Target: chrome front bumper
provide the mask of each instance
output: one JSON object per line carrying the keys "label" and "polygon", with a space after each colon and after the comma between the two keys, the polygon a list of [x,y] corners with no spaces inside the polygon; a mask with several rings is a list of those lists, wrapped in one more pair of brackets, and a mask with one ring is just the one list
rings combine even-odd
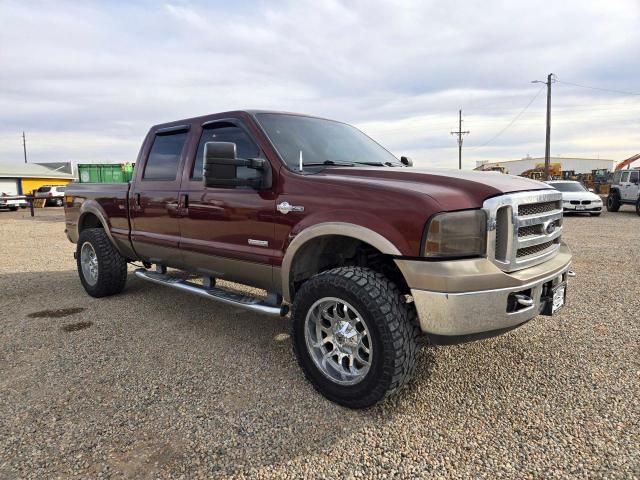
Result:
{"label": "chrome front bumper", "polygon": [[[421,329],[425,333],[444,336],[461,336],[479,334],[513,328],[530,320],[541,313],[548,302],[548,297],[543,297],[554,286],[567,280],[570,265],[571,255],[567,247],[562,244],[561,251],[557,257],[537,266],[509,274],[501,272],[486,272],[482,270],[490,267],[477,261],[464,260],[450,262],[444,285],[448,291],[436,291],[417,288],[417,284],[428,282],[436,286],[442,282],[432,279],[421,281],[416,276],[418,268],[414,263],[408,271],[406,263],[398,266],[414,275],[408,281],[419,319]],[[514,306],[514,298],[515,294],[524,294],[532,300],[532,304],[528,306],[520,305]],[[433,271],[434,267],[423,261],[426,276],[429,270]],[[475,290],[467,289],[471,285],[476,285]],[[501,288],[487,288],[497,285]],[[465,285],[464,291],[459,291]],[[438,272],[443,270],[440,266]],[[501,279],[502,275],[508,276]]]}

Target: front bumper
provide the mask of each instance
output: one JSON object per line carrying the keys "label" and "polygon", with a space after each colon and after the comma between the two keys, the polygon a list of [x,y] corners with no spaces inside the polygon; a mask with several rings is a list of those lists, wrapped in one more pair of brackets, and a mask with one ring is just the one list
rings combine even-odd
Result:
{"label": "front bumper", "polygon": [[588,205],[575,205],[568,202],[563,202],[563,208],[564,212],[588,213],[589,212],[601,212],[603,207],[603,203],[596,203],[594,202]]}
{"label": "front bumper", "polygon": [[[397,264],[407,279],[416,308],[421,328],[424,333],[441,336],[466,336],[510,329],[529,321],[546,309],[549,300],[548,295],[552,287],[567,280],[571,257],[569,249],[563,244],[555,257],[539,265],[511,273],[504,273],[486,259],[461,260],[444,262],[429,262],[409,260],[396,260]],[[515,302],[515,294],[525,295],[533,301],[528,307]],[[419,288],[429,285],[429,289]]]}

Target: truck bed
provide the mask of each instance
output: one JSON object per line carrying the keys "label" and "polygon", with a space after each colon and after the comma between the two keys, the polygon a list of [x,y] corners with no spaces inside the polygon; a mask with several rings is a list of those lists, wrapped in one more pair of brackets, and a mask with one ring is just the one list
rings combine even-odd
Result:
{"label": "truck bed", "polygon": [[65,211],[65,232],[70,240],[76,244],[78,237],[78,223],[101,221],[101,224],[91,225],[96,227],[103,226],[121,252],[131,250],[129,213],[129,183],[96,184],[88,183],[72,183],[66,188],[64,205]]}

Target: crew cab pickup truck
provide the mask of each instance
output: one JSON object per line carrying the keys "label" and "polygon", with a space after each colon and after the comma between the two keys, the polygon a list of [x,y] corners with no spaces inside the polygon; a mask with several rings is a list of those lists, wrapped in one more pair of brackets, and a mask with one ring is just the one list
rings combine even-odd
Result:
{"label": "crew cab pickup truck", "polygon": [[[507,332],[540,314],[553,315],[565,302],[571,255],[562,240],[562,194],[544,183],[498,173],[458,171],[430,171],[413,168],[409,158],[398,159],[358,129],[344,123],[304,115],[263,111],[233,111],[153,126],[142,144],[131,184],[71,184],[65,194],[66,234],[77,246],[75,255],[80,279],[89,296],[100,297],[120,293],[125,286],[128,262],[137,261],[145,265],[134,272],[142,279],[264,314],[287,315],[291,306],[292,344],[303,372],[316,389],[332,401],[353,408],[369,407],[405,385],[414,371],[418,336],[424,334],[441,344],[472,340]],[[265,290],[263,297],[244,296],[215,284],[218,278]]]}

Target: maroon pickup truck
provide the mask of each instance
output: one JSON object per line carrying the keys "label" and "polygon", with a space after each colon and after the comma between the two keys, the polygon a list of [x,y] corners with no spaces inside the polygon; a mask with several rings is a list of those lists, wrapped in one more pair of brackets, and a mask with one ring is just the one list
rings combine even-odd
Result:
{"label": "maroon pickup truck", "polygon": [[[417,337],[423,333],[439,344],[467,341],[504,333],[541,314],[552,315],[565,303],[571,253],[562,241],[562,194],[540,182],[492,172],[429,171],[412,168],[409,158],[398,159],[360,131],[348,124],[304,115],[263,111],[233,111],[153,126],[141,147],[131,184],[71,184],[65,193],[66,236],[77,245],[76,258],[81,283],[89,294],[97,298],[121,292],[125,286],[128,262],[139,261],[145,266],[134,271],[139,278],[257,312],[286,316],[291,305],[292,343],[302,370],[317,390],[335,402],[353,408],[369,407],[402,387],[415,369]],[[219,278],[265,290],[263,297],[242,295],[215,284]],[[190,273],[185,277],[166,267]]]}

